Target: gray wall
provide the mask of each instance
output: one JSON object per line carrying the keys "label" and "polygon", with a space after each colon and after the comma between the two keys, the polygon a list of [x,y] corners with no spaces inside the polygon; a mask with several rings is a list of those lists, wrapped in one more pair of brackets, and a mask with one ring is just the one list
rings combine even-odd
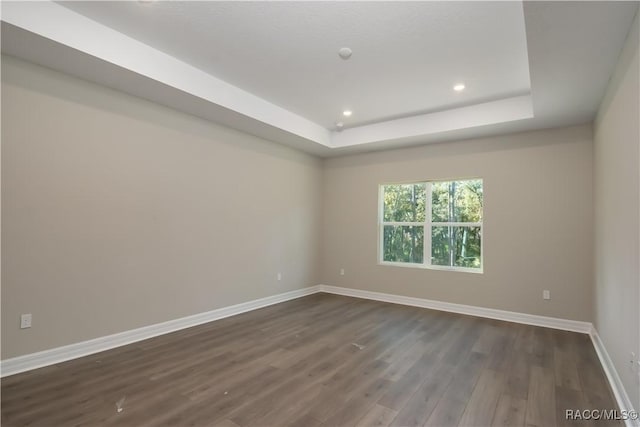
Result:
{"label": "gray wall", "polygon": [[[318,284],[322,171],[319,159],[114,91],[7,57],[2,57],[2,355],[3,359],[127,330],[312,285]],[[19,314],[33,313],[33,328],[19,330]],[[282,282],[276,281],[277,272],[283,272]]]}
{"label": "gray wall", "polygon": [[636,409],[640,409],[640,378],[635,378],[640,368],[637,364],[633,370],[629,369],[630,353],[634,352],[640,358],[640,276],[639,272],[640,258],[640,130],[639,126],[640,114],[639,100],[640,94],[639,44],[638,15],[635,21],[604,99],[595,122],[595,239],[596,243],[595,264],[595,326]]}
{"label": "gray wall", "polygon": [[[591,125],[518,134],[331,159],[325,163],[323,277],[325,284],[576,320],[591,321],[593,272],[592,135]],[[479,274],[377,265],[378,184],[385,183],[480,176],[484,181],[484,274]],[[543,301],[543,289],[551,290],[551,300]],[[339,276],[340,267],[345,269],[345,276]]]}

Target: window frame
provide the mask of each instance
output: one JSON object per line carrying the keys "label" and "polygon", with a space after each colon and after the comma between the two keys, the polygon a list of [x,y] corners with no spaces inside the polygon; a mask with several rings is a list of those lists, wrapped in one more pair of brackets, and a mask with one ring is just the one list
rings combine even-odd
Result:
{"label": "window frame", "polygon": [[[484,237],[483,233],[484,211],[484,179],[479,177],[466,177],[464,178],[444,179],[387,183],[379,184],[378,199],[378,265],[435,270],[484,274]],[[464,181],[477,180],[482,181],[483,197],[482,222],[433,222],[432,201],[432,184],[441,182]],[[442,227],[479,227],[481,236],[480,243],[480,268],[436,265],[432,264],[432,230],[433,226]],[[415,185],[418,184],[425,184],[426,197],[425,204],[425,222],[410,222],[384,221],[384,187],[395,185]],[[424,228],[423,263],[384,261],[384,226],[415,226]]]}

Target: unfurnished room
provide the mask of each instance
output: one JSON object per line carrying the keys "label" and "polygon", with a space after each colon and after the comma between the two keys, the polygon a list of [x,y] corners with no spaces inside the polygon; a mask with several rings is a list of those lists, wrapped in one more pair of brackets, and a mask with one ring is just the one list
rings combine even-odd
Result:
{"label": "unfurnished room", "polygon": [[638,1],[186,1],[136,0],[132,1],[1,1],[1,425],[6,426],[214,426],[218,427],[467,426],[640,426],[640,90]]}

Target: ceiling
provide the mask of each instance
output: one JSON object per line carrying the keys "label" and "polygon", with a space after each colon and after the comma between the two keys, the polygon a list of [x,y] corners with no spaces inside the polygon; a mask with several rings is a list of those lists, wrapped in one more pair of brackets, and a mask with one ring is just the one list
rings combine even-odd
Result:
{"label": "ceiling", "polygon": [[[522,3],[517,2],[475,3],[415,2],[398,4],[386,2],[359,3],[345,2],[324,3],[312,2],[289,3],[273,2],[160,2],[152,3],[124,2],[114,3],[82,1],[60,3],[69,8],[201,69],[221,79],[328,128],[333,128],[336,121],[344,121],[344,128],[529,93],[530,84]],[[346,61],[339,58],[338,49],[350,47],[354,55]],[[451,90],[456,82],[465,82],[466,90],[460,93]],[[344,109],[352,110],[354,114],[348,118],[341,117]]]}
{"label": "ceiling", "polygon": [[[581,123],[592,121],[639,4],[635,2],[254,2],[2,2],[2,51],[269,139],[322,156]],[[349,60],[340,59],[338,49],[348,46],[354,52]],[[466,86],[460,93],[452,89],[460,82]],[[354,113],[344,118],[344,109]]]}

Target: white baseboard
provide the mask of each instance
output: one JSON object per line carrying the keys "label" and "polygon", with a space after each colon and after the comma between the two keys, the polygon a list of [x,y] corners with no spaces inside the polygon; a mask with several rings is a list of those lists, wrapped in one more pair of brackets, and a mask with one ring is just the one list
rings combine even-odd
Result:
{"label": "white baseboard", "polygon": [[[608,380],[621,411],[633,411],[634,409],[633,405],[630,399],[607,351],[595,327],[590,331],[590,336],[595,349]],[[625,420],[626,427],[640,427],[640,420],[630,420]]]}
{"label": "white baseboard", "polygon": [[518,323],[544,327],[588,334],[592,329],[592,324],[587,322],[563,319],[494,309],[466,305],[412,297],[402,296],[397,295],[324,285],[319,285],[320,292],[323,292],[366,299],[431,309],[500,320]]}
{"label": "white baseboard", "polygon": [[295,290],[218,309],[131,330],[47,350],[0,361],[0,378],[34,369],[59,363],[118,347],[194,326],[283,302],[319,292],[319,286],[312,286],[306,288]]}

